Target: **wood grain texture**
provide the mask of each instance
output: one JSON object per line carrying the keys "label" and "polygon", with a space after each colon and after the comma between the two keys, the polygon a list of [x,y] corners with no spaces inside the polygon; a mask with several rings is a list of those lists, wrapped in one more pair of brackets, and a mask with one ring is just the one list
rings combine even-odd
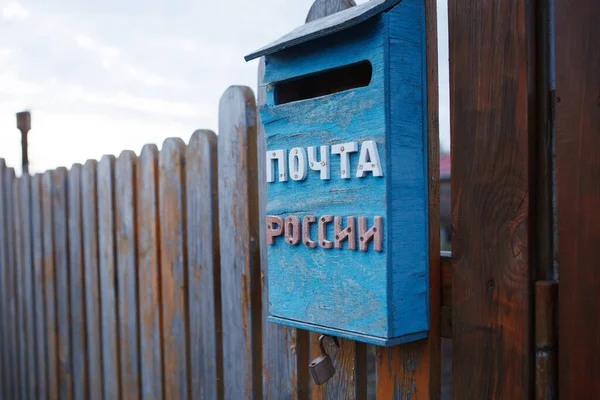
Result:
{"label": "wood grain texture", "polygon": [[189,380],[190,362],[188,355],[189,333],[189,327],[187,323],[189,315],[188,304],[189,289],[187,271],[185,201],[185,144],[180,138],[171,138],[164,141],[159,160],[159,199],[161,242],[161,279],[164,353],[165,393],[165,399],[187,399],[190,394],[190,384]]}
{"label": "wood grain texture", "polygon": [[[268,248],[266,244],[266,224],[260,223],[260,245],[261,265],[262,307],[263,367],[262,371],[263,387],[263,398],[268,399],[288,398],[293,399],[307,399],[310,395],[310,380],[308,368],[310,351],[309,342],[309,332],[269,322],[266,318],[269,314],[268,281]],[[259,213],[259,221],[266,221],[267,187],[266,180],[261,178],[266,175],[265,168],[265,157],[258,157],[258,175]],[[258,73],[258,90],[257,97],[258,107],[266,103],[266,90],[264,83],[265,62],[264,57],[260,59]],[[257,150],[259,155],[266,153],[266,145],[264,127],[259,119],[257,138]],[[320,15],[326,15],[330,7],[314,9],[312,18],[316,18]]]}
{"label": "wood grain texture", "polygon": [[225,398],[243,398],[262,399],[261,301],[260,258],[259,244],[257,176],[257,132],[256,109],[254,95],[248,87],[232,86],[222,96],[219,106],[219,142],[218,153],[219,199],[220,243],[221,265],[221,292],[228,295],[222,297],[223,327],[223,353]]}
{"label": "wood grain texture", "polygon": [[36,339],[35,348],[36,354],[34,363],[36,370],[34,375],[35,381],[36,395],[32,398],[42,399],[47,398],[48,392],[48,383],[47,379],[48,375],[47,358],[47,336],[45,314],[45,303],[46,305],[44,278],[44,249],[43,244],[44,224],[42,206],[42,175],[34,175],[31,179],[31,198],[32,232],[33,266],[34,272],[33,277],[34,281],[33,285],[35,318],[35,335]]}
{"label": "wood grain texture", "polygon": [[0,159],[0,263],[0,321],[1,325],[0,330],[0,353],[1,357],[0,364],[0,394],[3,400],[9,399],[11,395],[9,386],[10,384],[10,331],[8,323],[9,319],[8,276],[8,263],[7,242],[9,229],[7,223],[8,213],[6,196],[8,191],[5,184],[6,170],[6,164],[4,159]]}
{"label": "wood grain texture", "polygon": [[600,316],[597,310],[600,299],[600,272],[597,265],[600,254],[600,216],[596,210],[600,200],[600,165],[599,160],[600,136],[600,54],[597,50],[600,44],[600,3],[593,0],[571,1],[555,1],[556,93],[556,161],[558,210],[559,308],[560,349],[559,354],[559,398],[600,398],[600,384],[595,373],[600,367],[600,343],[598,334],[600,330]]}
{"label": "wood grain texture", "polygon": [[352,7],[356,6],[355,0],[316,0],[311,7],[308,14],[306,19],[306,23],[328,16]]}
{"label": "wood grain texture", "polygon": [[[422,2],[407,1],[400,4],[390,12],[390,28],[393,36],[401,40],[406,40],[410,32],[420,26],[424,41],[421,56],[425,58],[426,84],[424,96],[426,100],[425,129],[427,147],[426,152],[428,184],[428,205],[429,297],[429,334],[427,340],[399,346],[389,349],[376,347],[377,363],[377,398],[387,398],[391,396],[401,399],[410,398],[439,399],[441,394],[441,281],[440,244],[439,139],[438,55],[437,36],[437,4],[435,0],[426,0],[423,7]],[[397,55],[405,53],[404,46],[401,41],[391,45],[392,59],[390,59],[392,71],[399,69],[403,62]],[[416,20],[422,19],[422,24],[415,23],[408,26],[403,20],[407,14],[413,14]],[[390,84],[399,86],[397,80],[392,79]],[[405,79],[403,74],[399,74],[400,80]],[[400,104],[397,100],[391,104]]]}
{"label": "wood grain texture", "polygon": [[89,388],[89,400],[103,400],[102,349],[100,272],[99,265],[98,206],[97,173],[98,162],[94,160],[89,160],[83,165],[81,185],[82,187],[81,196],[83,219],[83,228],[82,232],[83,238],[84,276],[85,282],[85,315],[87,330],[86,340],[87,350],[87,364]]}
{"label": "wood grain texture", "polygon": [[494,3],[468,0],[457,0],[449,3],[450,83],[452,145],[452,219],[453,229],[452,248],[456,261],[453,272],[452,298],[453,350],[453,398],[491,398],[524,399],[533,396],[532,272],[530,268],[529,216],[530,208],[530,121],[536,111],[529,108],[532,64],[528,64],[529,3],[515,0]]}
{"label": "wood grain texture", "polygon": [[136,171],[137,157],[133,151],[123,151],[116,161],[115,168],[115,232],[117,264],[117,296],[119,324],[119,337],[121,384],[121,396],[125,399],[136,399],[140,397],[141,380],[140,375],[139,342],[139,328],[137,260],[137,251],[136,200]]}
{"label": "wood grain texture", "polygon": [[33,248],[31,194],[31,178],[28,174],[24,174],[18,181],[19,183],[21,215],[20,220],[22,225],[21,254],[22,266],[21,264],[22,287],[23,295],[22,299],[23,325],[24,361],[24,373],[26,377],[25,399],[33,399],[37,398],[36,392],[37,388],[37,372],[35,363],[36,359],[35,310],[34,306],[33,269]]}
{"label": "wood grain texture", "polygon": [[99,260],[101,304],[101,326],[103,387],[105,400],[121,398],[120,389],[120,374],[118,326],[117,289],[117,282],[115,236],[115,195],[114,170],[115,156],[109,155],[102,157],[98,165],[97,178],[98,227]]}
{"label": "wood grain texture", "polygon": [[139,293],[140,333],[140,357],[142,389],[142,397],[146,400],[163,398],[164,377],[162,359],[163,350],[161,330],[160,251],[160,232],[158,202],[158,148],[154,145],[145,145],[141,151],[136,170],[137,198],[138,267]]}
{"label": "wood grain texture", "polygon": [[48,391],[48,396],[50,400],[54,400],[59,398],[59,372],[58,349],[58,338],[56,294],[56,283],[54,239],[53,214],[53,206],[52,202],[53,192],[53,186],[52,171],[47,171],[43,174],[42,181],[42,192],[43,238],[44,272],[44,284],[45,306],[47,351]]}
{"label": "wood grain texture", "polygon": [[13,193],[12,214],[11,219],[14,226],[13,237],[14,243],[13,254],[14,264],[13,279],[10,284],[14,283],[13,290],[14,302],[15,306],[16,326],[14,330],[17,355],[17,364],[14,365],[17,375],[17,397],[21,399],[26,398],[28,385],[25,335],[24,324],[24,287],[23,272],[25,268],[24,261],[24,256],[23,239],[25,232],[22,219],[22,209],[23,207],[20,188],[20,179],[13,179]]}
{"label": "wood grain texture", "polygon": [[52,171],[52,181],[53,185],[52,196],[54,248],[54,254],[56,281],[56,309],[58,333],[59,395],[61,399],[73,399],[73,373],[71,361],[72,352],[70,338],[70,328],[71,324],[70,313],[69,257],[68,216],[68,172],[66,168],[62,167]]}
{"label": "wood grain texture", "polygon": [[201,129],[193,134],[186,149],[185,157],[187,235],[188,267],[190,298],[189,306],[191,377],[191,396],[195,399],[223,399],[223,368],[220,255],[218,197],[218,159],[217,138],[214,132]]}
{"label": "wood grain texture", "polygon": [[[337,373],[326,383],[319,386],[312,384],[312,400],[329,400],[340,399],[357,400],[367,398],[367,344],[345,339],[339,339],[340,344],[340,348],[336,347],[332,340],[326,339],[324,343],[327,354],[331,357]],[[311,333],[311,351],[313,360],[320,355],[320,349],[318,341],[320,334],[315,333]]]}
{"label": "wood grain texture", "polygon": [[[82,196],[82,164],[74,164],[68,174],[68,204],[69,272],[70,284],[71,338],[73,394],[73,399],[88,399],[88,367],[86,337],[87,335],[85,305],[86,285],[84,263],[83,231]],[[90,329],[98,329],[98,326],[91,326]]]}
{"label": "wood grain texture", "polygon": [[16,255],[15,230],[15,215],[14,192],[15,172],[13,168],[6,168],[4,177],[5,181],[6,194],[5,198],[6,202],[5,206],[7,211],[7,216],[6,221],[8,234],[6,239],[7,241],[6,255],[7,263],[7,285],[8,307],[9,350],[10,360],[9,368],[10,390],[11,398],[17,398],[20,393],[19,356],[18,345],[19,339],[18,334],[17,305],[16,278],[17,274]]}

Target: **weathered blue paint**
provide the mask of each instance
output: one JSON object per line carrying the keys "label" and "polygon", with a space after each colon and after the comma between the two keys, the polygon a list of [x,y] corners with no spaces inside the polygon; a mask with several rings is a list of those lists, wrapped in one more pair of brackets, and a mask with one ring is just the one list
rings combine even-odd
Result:
{"label": "weathered blue paint", "polygon": [[[345,228],[348,216],[366,217],[370,229],[376,216],[383,216],[383,252],[375,252],[371,243],[368,251],[350,250],[346,241],[341,249],[310,248],[301,243],[293,247],[281,236],[275,238],[275,244],[269,247],[269,308],[271,321],[379,345],[389,346],[426,337],[429,328],[428,259],[428,226],[425,25],[424,1],[405,0],[389,10],[346,30],[306,42],[266,56],[265,85],[268,103],[261,107],[261,118],[266,130],[267,151],[356,142],[372,140],[377,143],[384,177],[376,177],[369,173],[363,178],[356,177],[359,152],[350,155],[350,179],[340,179],[340,156],[330,154],[331,180],[320,180],[318,171],[309,170],[306,180],[268,183],[267,214],[279,216],[342,216]],[[275,106],[275,83],[367,60],[373,65],[372,79],[368,86],[301,101]],[[311,226],[311,239],[317,239],[317,223]],[[327,237],[333,241],[334,229],[330,222]]]}

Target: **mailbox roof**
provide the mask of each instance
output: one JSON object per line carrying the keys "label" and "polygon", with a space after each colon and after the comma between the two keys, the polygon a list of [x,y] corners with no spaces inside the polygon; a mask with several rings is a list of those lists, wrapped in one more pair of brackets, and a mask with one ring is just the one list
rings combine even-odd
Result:
{"label": "mailbox roof", "polygon": [[286,49],[297,45],[303,43],[338,32],[359,24],[379,14],[388,11],[403,0],[371,0],[362,4],[339,12],[317,20],[309,22],[299,27],[272,43],[244,57],[248,61]]}

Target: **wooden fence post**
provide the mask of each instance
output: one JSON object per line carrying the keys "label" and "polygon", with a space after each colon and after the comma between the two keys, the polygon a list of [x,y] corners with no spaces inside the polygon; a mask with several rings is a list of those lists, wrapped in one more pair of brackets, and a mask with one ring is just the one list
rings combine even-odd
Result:
{"label": "wooden fence post", "polygon": [[84,273],[85,281],[85,308],[86,324],[89,328],[86,335],[89,389],[89,399],[94,400],[103,399],[103,393],[104,389],[102,367],[102,340],[101,323],[102,319],[101,310],[101,299],[99,257],[98,205],[97,176],[97,169],[98,163],[94,160],[88,160],[83,166],[81,187],[82,186],[83,240]]}
{"label": "wooden fence post", "polygon": [[189,292],[190,357],[191,395],[193,399],[223,399],[223,375],[221,289],[218,187],[218,160],[217,137],[213,131],[200,130],[193,134],[186,149],[185,157],[187,237]]}
{"label": "wooden fence post", "polygon": [[161,278],[163,329],[165,388],[165,399],[183,399],[188,398],[190,393],[189,374],[189,330],[188,321],[189,311],[188,307],[189,289],[187,270],[185,203],[185,144],[180,138],[169,138],[164,141],[159,160],[159,199],[161,242]]}
{"label": "wooden fence post", "polygon": [[221,98],[219,109],[219,139],[218,154],[220,238],[221,260],[221,275],[223,326],[223,354],[225,398],[248,398],[257,400],[262,398],[261,296],[258,213],[257,160],[257,125],[254,95],[248,87],[233,86],[228,89]]}
{"label": "wooden fence post", "polygon": [[140,323],[140,354],[142,389],[142,397],[149,400],[154,399],[162,399],[164,394],[163,350],[162,337],[160,269],[160,233],[158,199],[158,149],[156,145],[145,145],[141,151],[136,170],[137,192],[138,261]]}
{"label": "wooden fence post", "polygon": [[600,56],[597,50],[600,46],[600,3],[596,0],[555,0],[556,82],[556,157],[558,228],[558,249],[560,286],[558,291],[559,305],[559,399],[600,398],[600,383],[596,373],[600,367],[600,343],[598,339],[600,330],[600,315],[597,308],[600,303],[600,274],[598,266],[600,255],[600,215],[597,209],[600,202],[600,170],[598,152],[600,145]]}
{"label": "wooden fence post", "polygon": [[20,186],[20,178],[13,179],[13,206],[11,210],[11,216],[13,228],[13,272],[14,276],[11,282],[14,286],[15,322],[16,324],[14,332],[16,336],[15,340],[18,362],[12,366],[16,371],[18,377],[17,382],[18,386],[17,395],[18,398],[25,398],[27,395],[28,378],[27,373],[26,347],[24,325],[24,286],[23,271],[25,270],[24,257],[23,240],[25,232],[22,216],[22,209],[23,207]]}
{"label": "wooden fence post", "polygon": [[533,6],[528,2],[513,0],[494,2],[471,0],[454,0],[449,2],[450,85],[452,135],[452,215],[453,234],[452,247],[455,260],[452,283],[453,315],[453,398],[493,398],[524,399],[533,396],[533,276],[531,234],[535,227],[530,225],[531,213],[531,139],[535,118],[532,76],[533,58],[530,53]]}
{"label": "wooden fence post", "polygon": [[117,282],[117,294],[119,325],[119,348],[121,379],[121,396],[125,399],[135,399],[140,397],[140,368],[138,334],[139,321],[138,302],[137,230],[136,219],[136,171],[137,157],[133,151],[123,151],[115,162],[115,233],[117,262],[116,266]]}
{"label": "wooden fence post", "polygon": [[114,196],[114,171],[115,157],[111,155],[102,157],[98,165],[97,180],[98,222],[99,266],[101,309],[101,319],[102,363],[104,399],[119,399],[121,395],[118,329],[118,317],[116,277],[115,231],[114,227],[115,219],[114,207],[115,203]]}
{"label": "wooden fence post", "polygon": [[10,379],[9,368],[10,362],[9,343],[8,310],[8,291],[7,278],[8,268],[7,245],[7,236],[9,233],[7,223],[6,224],[8,214],[6,206],[7,189],[5,184],[6,168],[6,164],[4,159],[0,159],[0,257],[0,322],[2,326],[0,328],[0,351],[1,355],[0,366],[0,393],[3,399],[10,399],[10,394],[9,385]]}

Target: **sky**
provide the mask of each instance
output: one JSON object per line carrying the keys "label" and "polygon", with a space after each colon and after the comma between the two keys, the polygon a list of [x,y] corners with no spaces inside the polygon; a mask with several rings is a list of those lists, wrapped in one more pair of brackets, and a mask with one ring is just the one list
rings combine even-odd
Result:
{"label": "sky", "polygon": [[[246,63],[243,56],[269,43],[303,23],[313,0],[102,0],[0,0],[0,156],[19,173],[21,161],[20,135],[16,127],[16,112],[27,110],[32,112],[32,128],[29,135],[30,172],[38,172],[101,158],[104,154],[117,154],[126,149],[138,153],[146,142],[160,144],[168,137],[180,137],[187,141],[195,129],[211,129],[218,133],[218,102],[223,93],[230,85],[247,85],[256,92],[257,60]],[[442,150],[449,150],[449,119],[447,7],[443,0],[438,5],[440,105],[440,140]],[[357,0],[360,5],[368,0]]]}

